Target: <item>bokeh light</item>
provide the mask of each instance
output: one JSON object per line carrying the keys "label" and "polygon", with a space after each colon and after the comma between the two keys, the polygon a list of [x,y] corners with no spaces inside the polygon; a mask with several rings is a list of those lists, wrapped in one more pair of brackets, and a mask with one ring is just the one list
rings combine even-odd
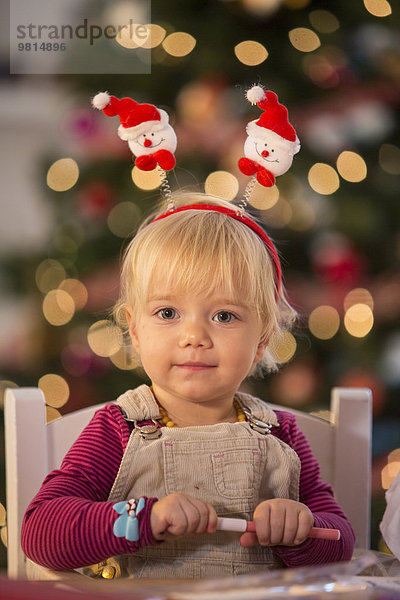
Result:
{"label": "bokeh light", "polygon": [[340,183],[338,175],[335,169],[329,165],[324,163],[316,163],[310,168],[308,175],[308,180],[312,189],[319,194],[328,195],[332,194],[338,190]]}
{"label": "bokeh light", "polygon": [[226,171],[216,171],[209,174],[205,182],[205,193],[211,195],[224,199],[231,202],[237,195],[239,188],[239,184],[237,178],[232,174]]}
{"label": "bokeh light", "polygon": [[290,223],[293,216],[293,211],[291,206],[287,200],[282,197],[280,197],[278,202],[277,202],[270,208],[268,210],[261,213],[261,217],[268,227],[272,227],[279,228],[286,227]]}
{"label": "bokeh light", "polygon": [[277,11],[281,4],[283,0],[242,0],[242,4],[245,9],[256,16],[265,17],[270,15]]}
{"label": "bokeh light", "polygon": [[114,354],[109,357],[111,362],[118,368],[121,370],[132,370],[137,368],[141,364],[140,359],[138,355],[132,346],[123,346]]}
{"label": "bokeh light", "polygon": [[383,489],[388,489],[397,475],[400,471],[400,448],[397,448],[388,454],[387,461],[387,465],[385,465],[381,472],[381,480]]}
{"label": "bokeh light", "polygon": [[46,423],[49,423],[62,417],[61,413],[55,408],[50,406],[46,406]]}
{"label": "bokeh light", "polygon": [[268,57],[268,52],[264,46],[260,43],[252,40],[248,40],[240,43],[235,46],[234,52],[239,61],[248,66],[255,66],[260,64],[265,61]]}
{"label": "bokeh light", "polygon": [[45,397],[46,404],[51,407],[55,408],[59,408],[65,405],[69,399],[70,391],[67,381],[59,375],[55,374],[47,374],[39,379],[38,386],[42,391]]}
{"label": "bokeh light", "polygon": [[141,189],[148,191],[156,189],[160,186],[163,176],[163,172],[158,167],[151,171],[144,171],[134,166],[131,173],[132,179],[136,186]]}
{"label": "bokeh light", "polygon": [[272,356],[277,363],[282,364],[287,362],[294,356],[297,347],[297,343],[293,335],[289,332],[284,332],[279,335],[273,335],[270,342],[269,346],[269,350]]}
{"label": "bokeh light", "polygon": [[389,464],[393,462],[400,462],[400,448],[396,448],[396,449],[390,452],[388,456],[388,464]]}
{"label": "bokeh light", "polygon": [[358,303],[349,307],[349,309],[345,312],[344,323],[346,329],[351,336],[360,338],[364,337],[369,333],[373,326],[374,320],[373,314],[371,309],[367,304]]}
{"label": "bokeh light", "polygon": [[6,510],[3,504],[0,501],[0,527],[4,527],[6,524]]}
{"label": "bokeh light", "polygon": [[306,200],[301,194],[297,195],[294,194],[291,200],[292,216],[288,225],[293,231],[306,231],[312,228],[316,222],[316,213],[315,208],[310,201]]}
{"label": "bokeh light", "polygon": [[289,39],[293,46],[298,50],[302,52],[311,52],[319,48],[321,44],[318,35],[313,31],[307,28],[294,28],[289,33]]}
{"label": "bokeh light", "polygon": [[136,24],[131,24],[120,29],[115,39],[118,44],[128,49],[144,48],[147,49],[154,48],[161,44],[166,35],[166,30],[159,25],[155,24],[140,25]]}
{"label": "bokeh light", "polygon": [[52,290],[48,292],[43,301],[42,309],[45,318],[51,325],[58,326],[64,325],[70,321],[74,315],[75,311],[75,304],[73,299],[69,293],[60,289]]}
{"label": "bokeh light", "polygon": [[386,172],[393,175],[400,175],[400,148],[392,144],[382,144],[379,150],[379,162],[382,169]]}
{"label": "bokeh light", "polygon": [[48,187],[55,191],[59,192],[68,190],[74,186],[78,180],[79,176],[79,167],[75,160],[71,158],[64,158],[56,161],[51,165],[47,173],[47,183]]}
{"label": "bokeh light", "polygon": [[73,278],[63,279],[58,288],[65,291],[70,295],[74,302],[76,310],[80,310],[86,305],[88,298],[88,292],[86,286],[80,281]]}
{"label": "bokeh light", "polygon": [[89,328],[87,336],[89,346],[93,352],[99,356],[105,357],[109,357],[115,354],[122,347],[123,338],[121,329],[108,320],[99,320]]}
{"label": "bokeh light", "polygon": [[279,198],[279,190],[276,185],[267,188],[261,185],[257,182],[252,192],[249,200],[249,204],[255,208],[259,210],[267,210],[271,208],[278,202]]}
{"label": "bokeh light", "polygon": [[66,278],[66,274],[64,266],[59,261],[52,259],[46,259],[40,263],[36,269],[35,274],[36,285],[41,292],[46,293],[58,287],[62,281]]}
{"label": "bokeh light", "polygon": [[391,15],[392,11],[390,3],[386,0],[364,0],[364,5],[368,12],[374,16],[379,17],[385,17]]}
{"label": "bokeh light", "polygon": [[142,45],[143,48],[154,48],[160,45],[164,39],[166,35],[166,30],[158,24],[149,24],[145,27],[147,27],[149,32],[148,36],[146,40]]}
{"label": "bokeh light", "polygon": [[363,288],[356,288],[348,292],[345,297],[343,303],[345,312],[346,311],[355,304],[363,304],[368,306],[372,311],[374,307],[374,303],[373,298],[371,294],[367,289]]}
{"label": "bokeh light", "polygon": [[79,245],[76,240],[69,236],[61,233],[57,232],[54,237],[52,243],[54,248],[61,252],[65,254],[73,254],[77,252]]}
{"label": "bokeh light", "polygon": [[[200,130],[207,124],[214,121],[217,114],[219,99],[213,87],[202,81],[194,81],[184,86],[178,95],[176,103],[180,121],[192,128]],[[235,157],[237,162],[237,154]]]}
{"label": "bokeh light", "polygon": [[0,537],[1,541],[6,548],[7,546],[8,541],[7,538],[7,526],[3,526],[5,527],[1,527],[0,533]]}
{"label": "bokeh light", "polygon": [[317,338],[323,340],[331,339],[338,331],[340,323],[340,318],[338,312],[334,307],[327,305],[321,305],[313,310],[309,315],[308,324],[311,333]]}
{"label": "bokeh light", "polygon": [[[341,73],[345,72],[348,68],[348,60],[346,55],[340,48],[332,46],[325,46],[313,54],[304,55],[302,62],[304,71],[313,83],[322,88],[332,88],[338,85],[341,81]],[[331,131],[328,135],[332,135]]]}
{"label": "bokeh light", "polygon": [[162,45],[165,51],[170,55],[176,57],[182,57],[188,55],[194,48],[196,44],[195,38],[189,34],[184,32],[174,32],[166,37],[163,41]]}
{"label": "bokeh light", "polygon": [[318,375],[313,365],[300,359],[289,364],[276,375],[271,382],[271,392],[273,400],[284,405],[301,408],[310,403],[315,396],[318,385]]}
{"label": "bokeh light", "polygon": [[134,203],[130,201],[123,201],[125,202],[120,202],[113,207],[107,218],[107,223],[110,230],[114,235],[121,238],[125,238],[135,230],[141,216],[141,212],[138,206]]}
{"label": "bokeh light", "polygon": [[357,153],[349,151],[342,151],[337,159],[337,169],[341,177],[347,181],[352,182],[359,182],[366,178],[367,174],[367,167],[363,158]]}
{"label": "bokeh light", "polygon": [[310,11],[309,18],[310,22],[314,29],[321,33],[327,34],[335,32],[340,26],[340,24],[336,16],[331,12],[327,10],[321,9]]}
{"label": "bokeh light", "polygon": [[115,41],[121,46],[128,49],[135,49],[142,46],[147,38],[147,36],[144,27],[146,26],[141,26],[138,24],[132,24],[124,26],[120,29],[115,37]]}

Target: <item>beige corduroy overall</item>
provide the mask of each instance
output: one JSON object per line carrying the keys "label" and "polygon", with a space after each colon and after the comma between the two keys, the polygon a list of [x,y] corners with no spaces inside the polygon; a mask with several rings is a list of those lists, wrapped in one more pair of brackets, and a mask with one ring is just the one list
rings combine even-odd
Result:
{"label": "beige corduroy overall", "polygon": [[[164,427],[155,433],[161,437],[147,435],[141,425],[143,420],[160,419],[159,408],[149,387],[144,385],[134,390],[130,390],[118,398],[117,403],[123,410],[127,419],[135,423],[118,472],[109,496],[111,502],[143,496],[162,498],[174,492],[182,492],[206,500],[214,506],[218,515],[251,519],[255,508],[263,500],[277,497],[298,500],[300,461],[294,450],[269,432],[267,427],[254,430],[248,422],[220,423],[214,425],[169,428]],[[267,547],[242,548],[239,543],[240,533],[217,532],[213,534],[184,537],[155,546],[141,548],[136,554],[113,558],[119,563],[122,576],[154,578],[193,578],[230,576],[257,572],[263,569],[282,566],[281,560]],[[236,399],[251,412],[252,416],[266,424],[278,426],[277,416],[264,402],[247,394],[237,393]]]}

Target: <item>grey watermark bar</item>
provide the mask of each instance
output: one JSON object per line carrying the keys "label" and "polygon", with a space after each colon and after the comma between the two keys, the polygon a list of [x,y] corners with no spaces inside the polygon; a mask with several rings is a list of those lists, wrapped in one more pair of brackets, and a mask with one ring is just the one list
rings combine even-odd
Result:
{"label": "grey watermark bar", "polygon": [[10,74],[44,74],[48,75],[71,74],[147,74],[151,72],[151,53],[149,39],[150,34],[151,8],[150,0],[125,2],[90,0],[10,0]]}

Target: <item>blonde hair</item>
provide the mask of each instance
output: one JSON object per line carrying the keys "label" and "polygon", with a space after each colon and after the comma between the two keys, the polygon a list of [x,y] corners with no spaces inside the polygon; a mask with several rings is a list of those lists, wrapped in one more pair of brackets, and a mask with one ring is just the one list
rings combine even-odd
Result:
{"label": "blonde hair", "polygon": [[[272,338],[277,339],[293,324],[296,314],[288,302],[282,285],[277,300],[274,267],[266,245],[259,236],[244,224],[223,213],[203,210],[189,210],[171,214],[167,218],[154,222],[155,217],[165,212],[165,207],[145,221],[129,244],[124,254],[122,266],[120,295],[113,312],[116,323],[126,332],[128,328],[126,317],[126,308],[135,317],[145,305],[155,281],[161,276],[168,287],[179,291],[189,290],[193,293],[211,293],[218,288],[224,289],[232,299],[237,299],[256,311],[262,327],[261,339],[267,343],[266,353],[255,369],[258,375],[265,370],[276,370],[277,364],[268,347]],[[232,209],[232,203],[205,194],[182,192],[173,195],[176,207],[192,204],[208,203]]]}

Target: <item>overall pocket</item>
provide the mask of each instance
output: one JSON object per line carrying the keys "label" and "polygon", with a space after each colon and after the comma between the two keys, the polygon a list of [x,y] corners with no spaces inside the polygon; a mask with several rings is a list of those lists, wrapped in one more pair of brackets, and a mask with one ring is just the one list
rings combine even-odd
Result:
{"label": "overall pocket", "polygon": [[220,453],[216,453],[212,455],[213,476],[216,488],[221,496],[228,499],[253,500],[257,498],[259,493],[259,488],[262,471],[261,466],[261,451],[249,448],[239,450],[226,450]]}
{"label": "overall pocket", "polygon": [[176,492],[185,492],[195,497],[201,498],[214,506],[219,514],[249,513],[253,511],[259,500],[261,480],[266,458],[265,450],[259,443],[257,439],[225,439],[215,437],[211,440],[183,441],[169,441],[165,443],[163,448],[165,489],[166,495]]}

